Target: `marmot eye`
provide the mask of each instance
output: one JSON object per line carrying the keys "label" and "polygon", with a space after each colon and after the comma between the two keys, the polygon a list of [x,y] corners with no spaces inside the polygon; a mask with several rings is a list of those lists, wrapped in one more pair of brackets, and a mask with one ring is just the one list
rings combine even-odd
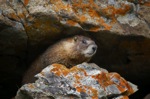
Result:
{"label": "marmot eye", "polygon": [[83,45],[84,44],[87,44],[86,40],[82,40]]}

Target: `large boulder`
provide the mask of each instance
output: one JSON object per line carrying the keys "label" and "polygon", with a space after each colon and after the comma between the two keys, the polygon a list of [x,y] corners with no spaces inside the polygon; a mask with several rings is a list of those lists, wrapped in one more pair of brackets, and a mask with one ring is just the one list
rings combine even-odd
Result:
{"label": "large boulder", "polygon": [[127,81],[118,74],[116,73],[110,73],[106,70],[102,68],[101,68],[95,64],[91,64],[83,63],[68,69],[64,66],[60,64],[53,64],[49,66],[48,66],[35,76],[36,77],[38,78],[35,83],[31,83],[23,85],[19,90],[15,99],[58,99],[62,98],[63,99],[106,99],[110,98],[117,99],[129,99],[128,96],[132,94],[138,90],[136,85],[133,84]]}

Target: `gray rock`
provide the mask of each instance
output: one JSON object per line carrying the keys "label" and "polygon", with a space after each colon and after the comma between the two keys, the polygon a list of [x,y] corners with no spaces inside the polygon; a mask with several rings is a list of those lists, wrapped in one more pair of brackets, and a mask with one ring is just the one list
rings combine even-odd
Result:
{"label": "gray rock", "polygon": [[[91,63],[92,64],[85,63],[83,63],[69,69],[68,69],[64,66],[60,64],[53,64],[49,66],[48,66],[35,76],[36,77],[38,78],[35,83],[31,83],[23,85],[18,91],[16,96],[15,99],[54,99],[52,98],[59,99],[61,98],[66,99],[72,99],[70,98],[77,99],[108,99],[108,97],[116,97],[113,99],[122,99],[118,97],[127,97],[137,91],[137,86],[129,82],[128,82],[118,74],[116,73],[108,73],[108,71],[99,67],[95,64]],[[31,98],[26,98],[26,97],[30,97]]]}

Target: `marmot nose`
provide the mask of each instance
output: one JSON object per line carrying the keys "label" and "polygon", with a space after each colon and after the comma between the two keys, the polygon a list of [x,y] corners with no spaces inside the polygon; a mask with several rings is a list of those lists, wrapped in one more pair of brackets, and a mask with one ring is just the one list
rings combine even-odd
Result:
{"label": "marmot nose", "polygon": [[93,46],[92,49],[94,52],[97,50],[97,46]]}

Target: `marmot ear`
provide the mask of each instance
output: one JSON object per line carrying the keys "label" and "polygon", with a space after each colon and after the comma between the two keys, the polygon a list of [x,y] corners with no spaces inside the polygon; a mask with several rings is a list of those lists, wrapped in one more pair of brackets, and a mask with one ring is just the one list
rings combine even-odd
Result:
{"label": "marmot ear", "polygon": [[76,35],[74,38],[75,43],[77,41],[78,37]]}

